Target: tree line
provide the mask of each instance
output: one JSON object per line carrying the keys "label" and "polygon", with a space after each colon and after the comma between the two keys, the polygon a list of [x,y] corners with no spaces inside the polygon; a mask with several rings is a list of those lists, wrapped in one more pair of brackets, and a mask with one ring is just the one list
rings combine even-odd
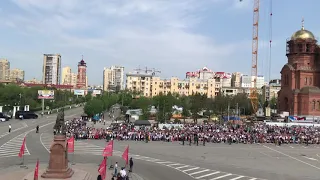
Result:
{"label": "tree line", "polygon": [[[84,109],[86,113],[89,117],[109,109],[113,105],[117,103],[121,105],[123,113],[128,109],[142,109],[142,114],[140,118],[144,120],[152,118],[157,120],[160,122],[164,122],[171,119],[174,112],[173,106],[175,105],[183,108],[181,115],[183,119],[187,118],[191,118],[195,121],[201,117],[223,116],[229,114],[230,116],[241,115],[252,115],[252,109],[250,101],[247,94],[238,94],[234,96],[225,96],[220,94],[213,99],[205,97],[207,95],[195,94],[188,96],[181,96],[169,93],[165,95],[164,94],[160,94],[151,98],[142,96],[138,97],[136,93],[128,91],[121,91],[117,93],[110,93],[106,92],[99,96],[88,101]],[[149,113],[152,106],[157,109],[157,113],[154,115]],[[265,104],[265,102],[260,98],[261,104]]]}
{"label": "tree line", "polygon": [[[3,106],[4,111],[12,110],[12,106],[19,106],[23,107],[25,105],[30,105],[30,111],[37,111],[41,110],[41,99],[38,99],[38,90],[44,90],[45,88],[41,87],[23,87],[13,84],[4,85],[6,84],[0,84],[0,106]],[[54,88],[46,88],[46,89],[51,90],[55,90],[54,99],[50,100],[45,100],[45,106],[47,106],[51,109],[62,107],[66,105],[80,103],[84,102],[91,99],[91,95],[84,97],[76,97],[72,91],[66,90],[58,90]]]}

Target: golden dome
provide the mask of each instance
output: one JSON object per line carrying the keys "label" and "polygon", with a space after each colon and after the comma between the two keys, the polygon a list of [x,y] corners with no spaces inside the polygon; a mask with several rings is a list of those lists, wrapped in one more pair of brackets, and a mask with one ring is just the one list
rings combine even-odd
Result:
{"label": "golden dome", "polygon": [[315,40],[315,37],[312,32],[311,32],[307,30],[305,30],[304,25],[304,20],[302,20],[302,26],[301,30],[300,30],[296,32],[291,36],[291,40],[304,39],[304,40],[309,39]]}
{"label": "golden dome", "polygon": [[302,29],[296,32],[292,35],[291,40],[304,39],[310,39],[314,40],[315,38],[312,32],[309,31],[304,29]]}

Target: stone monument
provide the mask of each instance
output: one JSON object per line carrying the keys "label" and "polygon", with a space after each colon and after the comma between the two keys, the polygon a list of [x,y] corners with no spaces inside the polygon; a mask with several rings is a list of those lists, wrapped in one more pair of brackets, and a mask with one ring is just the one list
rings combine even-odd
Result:
{"label": "stone monument", "polygon": [[63,110],[59,112],[57,116],[56,123],[54,126],[54,131],[57,133],[54,135],[54,139],[52,144],[50,148],[50,154],[49,165],[46,170],[41,176],[43,178],[47,178],[64,179],[72,177],[74,173],[74,172],[68,165],[68,150],[66,134],[66,129],[64,119],[64,110]]}

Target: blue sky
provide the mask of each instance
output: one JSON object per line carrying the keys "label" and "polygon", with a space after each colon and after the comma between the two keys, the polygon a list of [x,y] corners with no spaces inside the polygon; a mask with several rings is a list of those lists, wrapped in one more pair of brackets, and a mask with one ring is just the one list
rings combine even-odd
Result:
{"label": "blue sky", "polygon": [[[34,78],[41,78],[43,53],[61,53],[63,66],[71,66],[75,73],[77,63],[83,54],[88,66],[89,84],[102,84],[102,77],[103,67],[114,65],[124,66],[126,71],[131,71],[139,66],[154,68],[161,70],[160,76],[166,78],[173,76],[184,77],[186,71],[193,71],[206,66],[214,71],[239,72],[250,75],[252,27],[252,12],[253,0],[245,0],[241,3],[237,0],[1,0],[0,5],[1,38],[0,51],[0,57],[9,59],[12,68],[20,68],[26,70],[26,79]],[[271,78],[279,78],[281,69],[287,60],[285,56],[286,41],[293,33],[301,28],[301,20],[304,16],[306,29],[312,31],[318,38],[320,29],[319,14],[320,0],[303,1],[299,0],[273,0],[273,16],[272,21],[273,41],[271,67]],[[270,0],[261,0],[259,36],[259,73],[269,77],[268,63],[269,21]]]}

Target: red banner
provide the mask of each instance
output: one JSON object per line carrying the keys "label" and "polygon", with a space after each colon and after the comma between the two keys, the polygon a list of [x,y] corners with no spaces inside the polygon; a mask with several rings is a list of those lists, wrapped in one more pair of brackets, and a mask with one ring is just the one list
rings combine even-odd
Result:
{"label": "red banner", "polygon": [[104,180],[105,180],[106,176],[106,172],[107,162],[106,158],[104,158],[99,167],[98,171],[101,176],[101,179]]}
{"label": "red banner", "polygon": [[111,140],[106,146],[103,151],[102,155],[104,156],[102,157],[112,156],[113,152],[113,140]]}
{"label": "red banner", "polygon": [[128,158],[129,152],[129,144],[123,153],[122,157],[125,161],[127,166],[129,158],[129,156]]}
{"label": "red banner", "polygon": [[22,144],[20,148],[20,150],[18,155],[21,159],[23,157],[25,150],[26,137],[24,137]]}
{"label": "red banner", "polygon": [[38,180],[39,168],[39,160],[37,160],[36,166],[34,172],[34,180]]}
{"label": "red banner", "polygon": [[68,152],[74,152],[74,137],[73,136],[71,137],[67,140],[68,146]]}

